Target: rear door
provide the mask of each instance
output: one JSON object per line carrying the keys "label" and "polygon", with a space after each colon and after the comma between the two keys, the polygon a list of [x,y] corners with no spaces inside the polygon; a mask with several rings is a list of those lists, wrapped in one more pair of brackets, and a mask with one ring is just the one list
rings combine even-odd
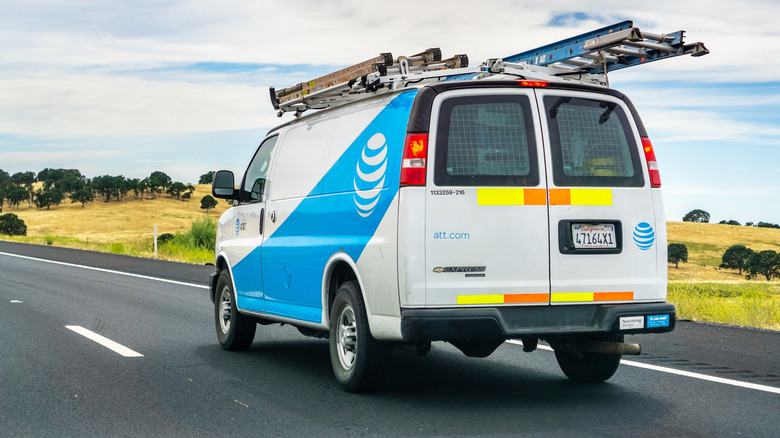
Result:
{"label": "rear door", "polygon": [[440,306],[513,304],[536,305],[549,303],[549,239],[544,158],[541,152],[542,139],[538,127],[540,123],[533,89],[508,88],[473,88],[444,92],[434,103],[431,116],[430,143],[425,200],[425,221],[426,305],[430,307]]}
{"label": "rear door", "polygon": [[620,302],[662,299],[657,263],[659,239],[656,233],[666,229],[655,221],[654,195],[645,175],[646,164],[636,123],[628,106],[618,97],[606,94],[537,88],[537,97],[542,116],[547,167],[550,226],[550,261],[551,301],[552,305],[600,302]]}

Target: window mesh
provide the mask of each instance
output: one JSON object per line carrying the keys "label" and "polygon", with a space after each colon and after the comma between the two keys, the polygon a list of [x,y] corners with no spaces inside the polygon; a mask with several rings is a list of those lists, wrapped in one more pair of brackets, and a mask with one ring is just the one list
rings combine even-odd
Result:
{"label": "window mesh", "polygon": [[558,124],[564,173],[568,176],[605,177],[630,177],[634,175],[634,170],[626,135],[618,114],[613,114],[609,106],[582,105],[564,104],[557,108],[556,120]]}
{"label": "window mesh", "polygon": [[531,171],[526,132],[521,105],[511,103],[485,103],[455,106],[451,113],[447,151],[447,174],[454,176],[498,176],[502,175],[525,176]]}

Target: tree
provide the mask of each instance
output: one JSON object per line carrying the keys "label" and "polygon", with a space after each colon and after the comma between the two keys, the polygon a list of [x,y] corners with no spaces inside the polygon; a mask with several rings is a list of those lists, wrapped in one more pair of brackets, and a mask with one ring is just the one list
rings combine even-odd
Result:
{"label": "tree", "polygon": [[180,182],[172,182],[168,187],[166,191],[169,195],[176,197],[178,199],[180,199],[180,195],[187,190],[187,186]]}
{"label": "tree", "polygon": [[709,223],[710,218],[710,214],[703,210],[699,209],[695,209],[686,214],[683,218],[683,221],[686,222]]}
{"label": "tree", "polygon": [[171,178],[163,172],[159,171],[155,171],[149,176],[148,180],[148,184],[151,191],[158,194],[165,192],[167,188],[172,182]]}
{"label": "tree", "polygon": [[82,209],[87,202],[93,202],[94,198],[93,192],[90,187],[85,187],[75,191],[70,195],[71,203],[75,203],[78,202],[82,203]]}
{"label": "tree", "polygon": [[12,213],[8,213],[0,216],[0,234],[3,234],[11,236],[16,235],[25,236],[27,232],[27,227],[23,220],[16,215]]}
{"label": "tree", "polygon": [[6,198],[11,206],[15,206],[18,211],[19,205],[22,201],[30,199],[29,198],[28,190],[24,187],[16,185],[18,186],[12,186],[6,194]]}
{"label": "tree", "polygon": [[31,171],[25,172],[18,172],[11,176],[13,182],[18,185],[32,185],[35,181],[35,173]]}
{"label": "tree", "polygon": [[210,195],[205,195],[201,200],[201,209],[206,209],[208,214],[209,213],[211,209],[217,206],[218,204],[217,200]]}
{"label": "tree", "polygon": [[60,204],[63,199],[63,194],[59,190],[52,188],[47,189],[38,189],[35,194],[35,203],[37,207],[41,208],[45,207],[48,211],[52,205],[56,206]]}
{"label": "tree", "polygon": [[726,221],[727,220],[722,220],[717,224],[725,224],[730,225],[741,226],[741,225],[738,221],[734,220],[730,220]]}
{"label": "tree", "polygon": [[767,250],[756,253],[753,253],[747,260],[745,264],[745,268],[750,274],[748,278],[754,277],[760,274],[766,277],[767,281],[770,281],[773,277],[780,278],[780,254],[771,250]]}
{"label": "tree", "polygon": [[111,196],[116,194],[118,199],[118,190],[116,186],[116,182],[115,178],[109,175],[105,175],[103,176],[97,176],[92,179],[92,187],[95,192],[105,197],[105,202],[110,202]]}
{"label": "tree", "polygon": [[755,225],[756,227],[767,228],[780,228],[780,225],[772,223],[769,223],[761,221]]}
{"label": "tree", "polygon": [[680,261],[687,263],[688,259],[688,253],[687,246],[683,244],[679,243],[670,243],[668,246],[668,263],[675,263],[675,267],[678,268]]}
{"label": "tree", "polygon": [[755,252],[751,249],[741,245],[734,245],[726,250],[722,257],[722,261],[721,268],[734,269],[738,269],[740,274],[742,274],[745,267],[745,263],[750,256]]}
{"label": "tree", "polygon": [[215,171],[210,171],[200,176],[198,184],[212,184],[213,178]]}

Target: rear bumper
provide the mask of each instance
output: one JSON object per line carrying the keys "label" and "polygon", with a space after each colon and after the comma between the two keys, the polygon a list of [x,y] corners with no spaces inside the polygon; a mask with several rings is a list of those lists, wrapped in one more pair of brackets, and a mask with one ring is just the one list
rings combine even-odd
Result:
{"label": "rear bumper", "polygon": [[536,337],[545,339],[621,333],[627,334],[668,332],[673,330],[676,322],[676,309],[672,303],[644,303],[640,304],[568,305],[558,306],[527,306],[480,308],[402,309],[401,322],[402,335],[405,341],[415,342],[467,340],[508,339],[526,337]]}

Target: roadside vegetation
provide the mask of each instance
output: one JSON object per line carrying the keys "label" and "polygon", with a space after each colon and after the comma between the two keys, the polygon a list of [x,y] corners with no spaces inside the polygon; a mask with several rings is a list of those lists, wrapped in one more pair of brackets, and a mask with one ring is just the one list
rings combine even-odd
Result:
{"label": "roadside vegetation", "polygon": [[[686,222],[667,222],[668,243],[676,249],[670,253],[668,300],[676,305],[679,318],[780,330],[780,277],[771,274],[768,280],[765,273],[771,272],[772,254],[780,253],[780,229],[770,226],[747,226]],[[680,245],[686,247],[684,252]]]}

